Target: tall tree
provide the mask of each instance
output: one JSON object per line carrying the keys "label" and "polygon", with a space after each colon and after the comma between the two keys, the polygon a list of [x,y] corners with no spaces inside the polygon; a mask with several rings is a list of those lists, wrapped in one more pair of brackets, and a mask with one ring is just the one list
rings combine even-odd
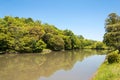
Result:
{"label": "tall tree", "polygon": [[106,18],[106,23],[105,27],[106,33],[104,35],[104,43],[106,43],[106,45],[113,47],[116,49],[118,49],[120,52],[120,16],[119,16],[115,13],[111,13],[110,15],[109,13],[107,20]]}

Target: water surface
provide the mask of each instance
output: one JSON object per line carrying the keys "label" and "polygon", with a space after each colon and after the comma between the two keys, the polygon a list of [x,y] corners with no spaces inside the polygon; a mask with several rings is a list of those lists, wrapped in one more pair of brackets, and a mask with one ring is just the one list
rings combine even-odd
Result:
{"label": "water surface", "polygon": [[57,52],[53,52],[49,54],[41,55],[43,54],[10,54],[0,55],[0,80],[89,80],[90,78],[96,71],[100,65],[104,60],[105,59],[105,55],[101,55],[106,52],[101,51],[89,50],[79,50],[77,51],[67,51]]}

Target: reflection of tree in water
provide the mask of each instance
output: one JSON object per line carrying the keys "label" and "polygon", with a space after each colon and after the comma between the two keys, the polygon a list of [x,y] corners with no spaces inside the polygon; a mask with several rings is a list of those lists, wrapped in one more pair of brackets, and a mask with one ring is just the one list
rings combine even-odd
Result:
{"label": "reflection of tree in water", "polygon": [[83,50],[78,50],[74,51],[69,51],[57,52],[53,52],[49,54],[44,55],[38,54],[16,54],[16,55],[14,54],[0,55],[0,75],[1,73],[0,78],[2,80],[17,80],[15,79],[20,80],[38,80],[36,79],[42,76],[47,77],[48,77],[52,75],[52,74],[58,70],[68,70],[72,69],[74,65],[77,61],[81,61],[86,57],[91,56],[91,55],[100,53],[102,52],[98,52],[94,50],[95,51],[91,50],[92,51],[85,50],[87,51]]}

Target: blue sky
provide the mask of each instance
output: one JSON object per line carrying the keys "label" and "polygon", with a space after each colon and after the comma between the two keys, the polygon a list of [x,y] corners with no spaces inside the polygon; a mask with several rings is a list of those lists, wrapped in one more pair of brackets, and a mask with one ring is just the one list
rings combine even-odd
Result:
{"label": "blue sky", "polygon": [[40,20],[44,23],[47,23],[55,25],[58,28],[63,30],[65,29],[69,29],[73,31],[76,35],[82,35],[86,38],[89,39],[98,40],[102,41],[103,40],[103,36],[105,32],[104,27],[105,19],[107,18],[108,14],[114,12],[120,15],[120,0],[0,0],[0,16],[1,18],[7,15],[10,16],[26,17],[26,18],[30,17],[36,20]]}

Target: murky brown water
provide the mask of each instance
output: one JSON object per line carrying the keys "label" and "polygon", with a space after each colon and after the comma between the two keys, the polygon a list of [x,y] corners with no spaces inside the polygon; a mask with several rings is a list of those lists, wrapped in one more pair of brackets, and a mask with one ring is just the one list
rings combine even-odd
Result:
{"label": "murky brown water", "polygon": [[71,51],[57,52],[53,52],[49,54],[44,55],[38,54],[10,54],[0,55],[0,80],[89,80],[89,79],[95,72],[98,68],[100,64],[104,61],[105,57],[105,55],[100,55],[105,52],[98,51],[100,52],[93,50],[80,50],[78,51]]}

